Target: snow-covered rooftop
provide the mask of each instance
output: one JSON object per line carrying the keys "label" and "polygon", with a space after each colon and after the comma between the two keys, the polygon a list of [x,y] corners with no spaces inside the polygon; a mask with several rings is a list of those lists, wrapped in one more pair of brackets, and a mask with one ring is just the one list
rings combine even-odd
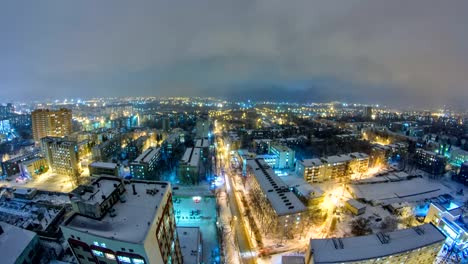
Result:
{"label": "snow-covered rooftop", "polygon": [[[167,193],[171,188],[169,182],[141,181],[131,181],[131,184],[124,184],[125,192],[125,202],[117,201],[113,206],[116,215],[112,217],[108,212],[102,219],[95,219],[85,216],[76,213],[65,222],[65,227],[97,236],[124,241],[132,243],[141,243],[146,238],[148,230],[155,217],[156,213],[159,208],[164,208],[160,204]],[[114,187],[115,180],[104,178],[100,180],[99,192],[109,194]],[[134,183],[137,194],[133,194],[132,186]],[[155,190],[156,192],[148,192],[148,190]],[[100,197],[100,194],[96,195]]]}
{"label": "snow-covered rooftop", "polygon": [[197,263],[201,257],[201,252],[199,252],[200,232],[200,227],[177,227],[177,232],[181,249],[181,252],[183,257],[184,263]]}
{"label": "snow-covered rooftop", "polygon": [[198,148],[205,148],[209,147],[209,141],[206,139],[197,139],[196,142],[195,147]]}
{"label": "snow-covered rooftop", "polygon": [[92,163],[88,166],[98,168],[112,169],[115,169],[118,165],[117,163],[107,162],[101,162],[97,161]]}
{"label": "snow-covered rooftop", "polygon": [[196,167],[199,165],[200,155],[200,148],[187,148],[187,149],[182,158],[181,161],[190,165],[191,166]]}
{"label": "snow-covered rooftop", "polygon": [[355,262],[398,254],[445,241],[445,235],[440,232],[433,224],[425,224],[418,227],[400,230],[384,234],[381,233],[364,236],[341,238],[319,239],[311,239],[310,244],[310,248],[313,252],[314,263],[328,263]]}
{"label": "snow-covered rooftop", "polygon": [[261,159],[250,159],[246,162],[251,168],[260,187],[278,216],[292,214],[301,212],[307,209],[305,206],[294,193],[290,191],[287,185],[278,177],[267,163]]}
{"label": "snow-covered rooftop", "polygon": [[160,149],[161,148],[148,148],[148,149],[144,151],[141,155],[136,158],[133,162],[138,163],[149,163],[154,156],[159,155]]}
{"label": "snow-covered rooftop", "polygon": [[301,161],[298,161],[305,167],[315,167],[327,164],[333,164],[344,163],[350,161],[354,159],[367,159],[369,156],[366,154],[357,152],[353,152],[353,153],[338,155],[330,156],[321,158],[305,159]]}
{"label": "snow-covered rooftop", "polygon": [[0,226],[3,230],[3,234],[0,234],[0,254],[2,263],[15,263],[17,259],[36,236],[36,233],[2,222],[0,222]]}

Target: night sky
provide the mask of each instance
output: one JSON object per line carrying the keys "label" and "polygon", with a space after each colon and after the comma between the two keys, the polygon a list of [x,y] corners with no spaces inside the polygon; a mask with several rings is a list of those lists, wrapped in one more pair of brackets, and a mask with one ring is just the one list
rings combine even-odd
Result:
{"label": "night sky", "polygon": [[0,2],[0,101],[51,98],[127,96],[218,96],[235,99],[257,99],[301,101],[318,101],[345,100],[351,102],[377,103],[398,106],[440,106],[444,104],[466,108],[468,91],[468,0],[415,0],[411,1],[385,0],[353,1],[331,0],[322,1],[246,0],[219,1],[189,0],[146,1],[132,0],[29,1],[14,0]]}

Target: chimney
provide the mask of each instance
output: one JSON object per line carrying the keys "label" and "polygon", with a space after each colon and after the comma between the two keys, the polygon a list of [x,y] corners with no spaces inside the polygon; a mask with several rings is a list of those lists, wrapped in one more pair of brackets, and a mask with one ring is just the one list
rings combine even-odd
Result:
{"label": "chimney", "polygon": [[132,184],[133,194],[134,195],[138,194],[137,193],[135,188],[135,184]]}

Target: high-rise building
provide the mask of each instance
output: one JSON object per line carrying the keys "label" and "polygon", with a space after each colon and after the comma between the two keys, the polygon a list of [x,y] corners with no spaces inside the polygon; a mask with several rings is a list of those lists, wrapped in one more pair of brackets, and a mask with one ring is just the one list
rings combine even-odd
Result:
{"label": "high-rise building", "polygon": [[366,118],[371,118],[373,113],[373,108],[370,106],[368,106],[364,108],[363,115]]}
{"label": "high-rise building", "polygon": [[183,260],[178,235],[176,228],[170,183],[150,181],[123,181],[115,177],[100,177],[89,185],[83,185],[72,191],[71,203],[74,213],[67,219],[61,227],[64,236],[77,260],[80,264],[99,263],[105,264],[122,263],[147,264],[154,263],[163,263],[182,264]]}
{"label": "high-rise building", "polygon": [[78,176],[82,173],[81,164],[79,158],[79,152],[78,145],[76,141],[72,141],[57,137],[46,137],[41,140],[41,147],[44,154],[46,158],[50,168],[55,172],[61,174],[73,176]]}
{"label": "high-rise building", "polygon": [[72,130],[72,111],[68,109],[63,108],[58,110],[40,109],[35,109],[31,114],[32,126],[34,141],[39,142],[43,138],[48,136],[55,137],[63,137],[71,134]]}
{"label": "high-rise building", "polygon": [[164,117],[161,119],[162,125],[162,130],[166,132],[169,132],[170,130],[170,118],[168,117]]}

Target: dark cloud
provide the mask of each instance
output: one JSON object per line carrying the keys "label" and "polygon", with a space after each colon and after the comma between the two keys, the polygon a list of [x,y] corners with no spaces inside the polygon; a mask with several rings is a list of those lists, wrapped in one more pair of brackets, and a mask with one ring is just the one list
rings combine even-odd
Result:
{"label": "dark cloud", "polygon": [[311,100],[343,100],[385,103],[391,105],[419,105],[464,104],[460,98],[467,98],[468,37],[466,33],[468,2],[463,0],[444,1],[430,0],[402,1],[369,0],[325,1],[240,0],[236,1],[123,1],[119,0],[89,1],[12,1],[0,4],[0,97],[6,100],[74,97],[144,95],[216,95],[228,97],[255,97],[268,99]]}

